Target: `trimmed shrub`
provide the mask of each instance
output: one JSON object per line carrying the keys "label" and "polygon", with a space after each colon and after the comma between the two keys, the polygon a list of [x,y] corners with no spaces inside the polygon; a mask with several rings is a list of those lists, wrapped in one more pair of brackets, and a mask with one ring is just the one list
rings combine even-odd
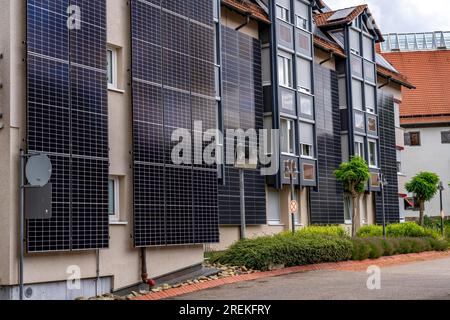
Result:
{"label": "trimmed shrub", "polygon": [[[387,236],[392,238],[407,237],[417,238],[426,237],[439,238],[439,234],[437,231],[427,228],[425,228],[413,222],[409,222],[405,223],[392,224],[386,226],[386,231]],[[361,227],[357,234],[358,237],[366,238],[369,237],[382,237],[383,233],[382,230],[382,226],[376,225],[367,226]]]}
{"label": "trimmed shrub", "polygon": [[298,231],[296,232],[300,235],[324,235],[342,237],[348,236],[343,226],[309,226]]}
{"label": "trimmed shrub", "polygon": [[258,270],[269,270],[278,265],[282,265],[286,267],[313,264],[325,262],[332,262],[345,261],[350,259],[352,255],[352,243],[349,239],[332,236],[312,234],[303,234],[299,233],[293,234],[284,233],[279,235],[263,237],[254,239],[248,239],[240,241],[231,246],[228,250],[212,258],[211,262],[216,262],[227,265],[240,266]]}
{"label": "trimmed shrub", "polygon": [[381,238],[358,238],[353,240],[353,247],[352,260],[358,260],[373,259],[385,256],[389,256],[399,254],[417,253],[431,251],[447,251],[450,245],[445,241],[432,238],[389,238],[385,240]]}

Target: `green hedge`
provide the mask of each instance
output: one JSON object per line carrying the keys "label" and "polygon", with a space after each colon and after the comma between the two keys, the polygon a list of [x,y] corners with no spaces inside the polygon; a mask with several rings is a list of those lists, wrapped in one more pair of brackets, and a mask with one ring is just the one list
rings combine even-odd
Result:
{"label": "green hedge", "polygon": [[[386,227],[386,231],[387,237],[394,238],[405,237],[418,238],[427,237],[431,237],[436,239],[440,237],[438,232],[429,228],[425,228],[419,225],[414,222],[406,222],[408,223],[391,224]],[[383,237],[382,226],[376,225],[362,226],[357,233],[357,236],[362,238],[373,237]]]}
{"label": "green hedge", "polygon": [[342,237],[348,236],[343,226],[309,226],[298,231],[296,232],[300,235],[324,235]]}
{"label": "green hedge", "polygon": [[330,262],[345,261],[350,259],[352,255],[352,242],[345,238],[325,235],[309,234],[303,234],[298,232],[295,235],[288,233],[272,236],[261,237],[256,239],[239,241],[233,245],[225,252],[211,256],[211,263],[219,263],[227,265],[242,266],[257,270],[268,270],[277,265],[282,265],[286,267],[313,264],[325,262]]}
{"label": "green hedge", "polygon": [[444,251],[448,250],[448,243],[445,241],[432,238],[387,238],[386,240],[382,238],[357,238],[352,240],[353,244],[353,249],[352,260],[376,259],[383,256],[389,256],[401,254],[416,253],[431,251]]}

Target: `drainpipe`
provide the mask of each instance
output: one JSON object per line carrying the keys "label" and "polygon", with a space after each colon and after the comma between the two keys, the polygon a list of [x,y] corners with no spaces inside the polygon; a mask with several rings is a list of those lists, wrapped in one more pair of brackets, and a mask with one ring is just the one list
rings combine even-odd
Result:
{"label": "drainpipe", "polygon": [[378,87],[378,89],[381,89],[386,86],[390,84],[391,82],[392,77],[388,77],[387,80],[388,81],[384,84]]}
{"label": "drainpipe", "polygon": [[320,62],[319,65],[322,65],[327,62],[333,59],[334,55],[334,54],[331,50],[329,53],[330,57]]}
{"label": "drainpipe", "polygon": [[95,291],[95,295],[97,296],[99,295],[99,291],[100,273],[100,250],[97,249],[96,252],[96,280]]}
{"label": "drainpipe", "polygon": [[235,31],[238,31],[249,24],[250,22],[250,14],[252,13],[246,13],[246,21],[242,24],[235,28]]}
{"label": "drainpipe", "polygon": [[147,248],[141,248],[141,278],[143,283],[149,285],[149,287],[151,287],[155,286],[156,282],[152,279],[149,279],[148,277],[147,268],[146,249]]}
{"label": "drainpipe", "polygon": [[25,178],[24,174],[25,162],[25,154],[22,149],[20,152],[20,209],[19,226],[20,230],[19,237],[20,252],[19,265],[19,292],[20,300],[23,300],[24,296],[24,250],[25,252],[24,245],[24,230],[25,226],[24,215],[24,198]]}

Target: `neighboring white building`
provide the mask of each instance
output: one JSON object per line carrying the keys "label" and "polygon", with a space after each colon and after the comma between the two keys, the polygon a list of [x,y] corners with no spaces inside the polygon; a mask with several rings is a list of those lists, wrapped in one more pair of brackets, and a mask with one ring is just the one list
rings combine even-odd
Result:
{"label": "neighboring white building", "polygon": [[[450,216],[450,162],[450,32],[429,32],[416,34],[393,34],[385,35],[387,41],[382,44],[382,55],[400,72],[404,75],[416,86],[418,90],[403,90],[403,97],[400,111],[401,125],[405,132],[405,150],[401,153],[399,170],[405,177],[406,182],[420,172],[425,171],[433,172],[439,175],[446,188],[443,193],[443,203],[445,215]],[[408,194],[400,206],[401,214],[407,217],[418,217],[418,211],[412,194]],[[435,216],[440,215],[440,204],[439,193],[433,200],[425,205],[425,213],[429,216]]]}

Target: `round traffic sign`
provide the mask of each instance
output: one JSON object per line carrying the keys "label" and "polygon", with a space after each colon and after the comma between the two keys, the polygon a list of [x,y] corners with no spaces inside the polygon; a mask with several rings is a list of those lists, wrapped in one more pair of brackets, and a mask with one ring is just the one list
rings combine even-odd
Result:
{"label": "round traffic sign", "polygon": [[296,200],[292,200],[290,203],[290,213],[297,213],[298,211],[298,202]]}

